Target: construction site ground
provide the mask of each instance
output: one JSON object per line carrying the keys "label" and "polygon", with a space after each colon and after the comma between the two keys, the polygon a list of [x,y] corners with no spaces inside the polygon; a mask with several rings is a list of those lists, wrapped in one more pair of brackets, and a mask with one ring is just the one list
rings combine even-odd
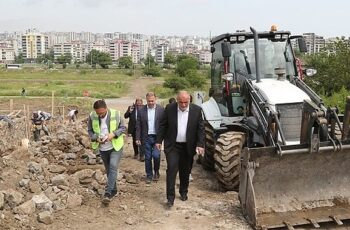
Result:
{"label": "construction site ground", "polygon": [[[194,179],[190,184],[188,201],[181,201],[178,193],[174,205],[171,209],[166,207],[165,181],[166,169],[165,155],[161,154],[160,181],[149,184],[145,184],[145,167],[143,162],[133,158],[132,141],[130,136],[126,140],[123,157],[119,167],[118,186],[119,193],[108,206],[101,204],[101,198],[105,182],[104,169],[98,157],[96,158],[89,146],[85,121],[87,115],[87,110],[79,115],[79,122],[72,124],[57,118],[52,120],[50,126],[51,133],[49,137],[42,135],[41,141],[35,143],[30,136],[29,148],[21,147],[22,135],[18,134],[23,128],[20,118],[13,128],[8,128],[6,124],[1,124],[2,135],[11,136],[3,139],[0,148],[0,229],[180,229],[242,229],[252,229],[243,217],[236,192],[222,192],[213,172],[204,171],[200,164],[194,163],[192,174]],[[128,94],[124,97],[116,99],[107,99],[108,106],[120,110],[123,114],[128,106],[132,104],[136,96],[144,97],[150,85],[160,83],[156,80],[151,78],[139,78],[133,83]],[[31,100],[31,107],[40,107],[44,102],[40,100]]]}

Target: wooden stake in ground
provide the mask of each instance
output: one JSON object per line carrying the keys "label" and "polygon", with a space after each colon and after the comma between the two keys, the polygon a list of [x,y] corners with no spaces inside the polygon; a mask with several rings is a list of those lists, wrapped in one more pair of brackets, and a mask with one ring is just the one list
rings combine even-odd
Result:
{"label": "wooden stake in ground", "polygon": [[52,103],[51,107],[52,109],[51,110],[51,114],[53,118],[54,114],[54,91],[52,91]]}
{"label": "wooden stake in ground", "polygon": [[13,111],[13,99],[10,99],[10,113],[14,112]]}

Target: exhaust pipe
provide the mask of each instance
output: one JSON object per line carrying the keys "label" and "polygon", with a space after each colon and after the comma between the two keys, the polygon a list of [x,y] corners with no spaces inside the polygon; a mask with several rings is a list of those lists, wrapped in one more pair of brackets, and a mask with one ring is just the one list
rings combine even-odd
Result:
{"label": "exhaust pipe", "polygon": [[261,81],[260,72],[259,55],[259,47],[258,38],[258,34],[254,28],[250,27],[250,29],[254,36],[254,43],[255,57],[256,73],[256,81],[257,83]]}

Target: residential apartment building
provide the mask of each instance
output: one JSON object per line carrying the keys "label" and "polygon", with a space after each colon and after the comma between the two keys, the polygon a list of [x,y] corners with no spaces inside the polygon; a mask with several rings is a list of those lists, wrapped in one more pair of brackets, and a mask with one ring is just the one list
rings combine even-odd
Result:
{"label": "residential apartment building", "polygon": [[131,54],[132,60],[134,64],[139,63],[140,63],[140,48],[138,44],[138,43],[135,42],[131,44]]}
{"label": "residential apartment building", "polygon": [[305,39],[306,44],[307,46],[308,54],[313,54],[317,53],[321,51],[321,49],[325,47],[325,39],[321,36],[319,36],[314,33],[304,33],[303,36]]}
{"label": "residential apartment building", "polygon": [[138,43],[136,42],[132,42],[118,39],[109,42],[109,52],[111,56],[113,62],[117,62],[120,57],[131,56],[132,58],[133,63],[139,63],[140,61],[140,47]]}
{"label": "residential apartment building", "polygon": [[168,47],[167,44],[161,44],[157,45],[157,46],[155,50],[155,61],[158,63],[164,63],[165,56],[168,51]]}
{"label": "residential apartment building", "polygon": [[203,50],[199,51],[198,59],[199,63],[204,64],[210,64],[212,59],[212,55],[210,51],[211,50]]}
{"label": "residential apartment building", "polygon": [[4,63],[6,64],[13,63],[15,59],[15,52],[13,48],[6,46],[5,46],[0,43],[0,63]]}
{"label": "residential apartment building", "polygon": [[86,49],[87,49],[85,44],[80,42],[71,42],[73,43],[68,43],[58,44],[54,45],[53,50],[54,48],[54,57],[56,61],[58,57],[59,57],[66,54],[71,54],[72,59],[72,63],[77,62],[84,62],[87,54]]}
{"label": "residential apartment building", "polygon": [[48,49],[48,36],[46,36],[35,31],[29,31],[29,32],[22,36],[22,50],[24,58],[28,60],[29,61],[31,61],[46,53]]}

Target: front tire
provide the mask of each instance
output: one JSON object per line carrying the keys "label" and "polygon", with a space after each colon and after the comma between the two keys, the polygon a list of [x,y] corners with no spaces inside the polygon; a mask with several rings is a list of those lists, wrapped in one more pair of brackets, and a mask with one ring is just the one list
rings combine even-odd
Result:
{"label": "front tire", "polygon": [[214,165],[214,150],[215,140],[213,128],[211,126],[207,121],[205,124],[205,152],[204,156],[199,156],[199,161],[203,168],[204,169],[206,170],[213,171],[215,170]]}
{"label": "front tire", "polygon": [[241,154],[242,148],[245,142],[245,134],[241,132],[230,131],[226,133],[221,134],[217,140],[215,148],[214,158],[215,162],[215,168],[217,176],[219,182],[225,190],[229,191],[233,190],[234,191],[238,191],[239,187],[239,181],[241,158]]}

